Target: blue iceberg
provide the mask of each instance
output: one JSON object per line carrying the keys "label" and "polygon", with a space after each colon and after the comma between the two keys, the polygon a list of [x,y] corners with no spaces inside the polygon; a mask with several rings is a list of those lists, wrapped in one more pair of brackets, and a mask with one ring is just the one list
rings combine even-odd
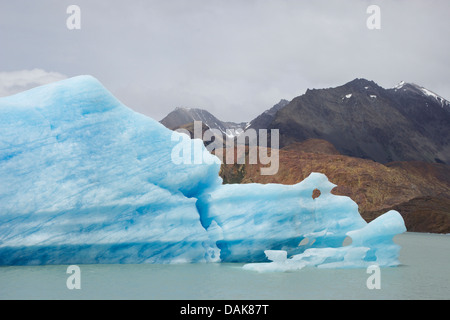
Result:
{"label": "blue iceberg", "polygon": [[350,231],[346,234],[351,238],[352,243],[346,246],[336,247],[319,247],[309,248],[298,254],[294,254],[288,259],[286,250],[266,250],[265,254],[271,262],[265,263],[250,263],[243,266],[244,269],[261,272],[284,271],[290,271],[299,270],[305,267],[310,266],[321,268],[352,268],[367,267],[374,265],[385,267],[397,266],[399,264],[398,257],[400,246],[393,242],[393,237],[398,234],[406,231],[402,217],[397,211],[391,210],[360,229]]}
{"label": "blue iceberg", "polygon": [[[323,174],[313,173],[301,183],[292,186],[272,184],[222,185],[219,160],[204,148],[201,140],[188,139],[181,133],[173,132],[154,120],[131,110],[122,104],[93,77],[79,76],[0,99],[0,265],[13,265],[116,263],[182,263],[205,262],[245,262],[248,269],[284,269],[279,265],[307,265],[337,267],[361,266],[367,263],[389,266],[398,264],[398,247],[391,238],[405,231],[403,219],[397,212],[390,212],[367,224],[359,215],[357,205],[349,198],[330,194],[334,186]],[[173,162],[172,152],[180,143],[188,144],[194,158],[201,151],[203,161]],[[347,236],[354,241],[348,246],[341,245]],[[321,195],[313,200],[313,189],[320,189]]]}

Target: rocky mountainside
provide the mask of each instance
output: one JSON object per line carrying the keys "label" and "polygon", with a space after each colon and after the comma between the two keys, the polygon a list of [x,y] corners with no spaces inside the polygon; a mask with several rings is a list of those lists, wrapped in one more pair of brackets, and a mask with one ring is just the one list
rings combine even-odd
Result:
{"label": "rocky mountainside", "polygon": [[337,187],[333,190],[333,194],[349,196],[358,204],[361,215],[365,220],[370,221],[390,209],[394,209],[400,212],[404,218],[408,231],[414,231],[444,233],[450,233],[450,166],[444,164],[420,162],[397,162],[385,164],[378,163],[371,160],[340,155],[328,141],[312,139],[301,143],[292,144],[279,150],[279,169],[276,175],[260,175],[261,164],[251,164],[247,161],[243,164],[223,164],[220,174],[225,183],[271,183],[294,184],[303,180],[312,172],[320,172],[325,174]]}
{"label": "rocky mountainside", "polygon": [[341,154],[361,158],[369,159],[382,163],[397,161],[419,161],[445,163],[450,163],[450,103],[441,97],[418,85],[403,83],[392,89],[384,89],[374,82],[363,79],[356,79],[346,84],[335,88],[307,90],[305,94],[295,98],[287,105],[276,113],[273,121],[268,125],[268,129],[280,129],[280,145],[285,146],[295,141],[302,141],[312,138],[325,140],[331,142]]}

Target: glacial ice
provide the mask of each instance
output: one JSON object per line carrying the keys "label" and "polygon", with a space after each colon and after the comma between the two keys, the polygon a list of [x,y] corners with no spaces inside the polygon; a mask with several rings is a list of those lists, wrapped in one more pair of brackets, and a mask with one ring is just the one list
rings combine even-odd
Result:
{"label": "glacial ice", "polygon": [[400,263],[398,257],[400,246],[393,242],[393,237],[397,234],[403,233],[405,230],[403,219],[397,211],[391,210],[363,227],[346,233],[352,239],[352,243],[347,246],[335,247],[313,248],[306,249],[303,253],[293,255],[287,259],[287,252],[283,250],[266,250],[265,253],[268,259],[273,262],[263,263],[250,263],[243,266],[244,269],[262,272],[277,271],[288,271],[299,270],[307,266],[312,266],[320,268],[350,268],[367,267],[371,265],[377,265],[383,267],[387,267],[396,266]]}
{"label": "glacial ice", "polygon": [[0,264],[101,263],[151,263],[217,261],[219,257],[215,242],[200,224],[196,207],[196,198],[208,188],[222,184],[218,175],[219,165],[175,165],[170,161],[172,148],[177,144],[170,140],[173,133],[156,121],[134,112],[119,102],[93,77],[81,76],[38,88],[0,100]]}
{"label": "glacial ice", "polygon": [[[356,267],[374,263],[384,266],[397,265],[399,248],[392,240],[395,235],[405,231],[404,222],[399,213],[391,210],[368,224],[360,217],[356,203],[347,197],[332,195],[331,190],[335,187],[324,174],[314,173],[297,185],[259,184],[223,185],[218,173],[221,165],[214,161],[197,164],[175,163],[171,157],[172,150],[181,143],[189,144],[193,158],[200,149],[204,159],[216,160],[204,147],[201,140],[188,139],[180,133],[173,132],[154,120],[128,109],[91,76],[79,76],[0,99],[0,265],[73,264],[100,263],[181,263],[204,262],[244,262],[246,269],[264,271],[300,269],[305,266],[328,267]],[[313,189],[320,189],[320,197],[313,199]],[[343,241],[349,236],[353,243],[343,247]]]}

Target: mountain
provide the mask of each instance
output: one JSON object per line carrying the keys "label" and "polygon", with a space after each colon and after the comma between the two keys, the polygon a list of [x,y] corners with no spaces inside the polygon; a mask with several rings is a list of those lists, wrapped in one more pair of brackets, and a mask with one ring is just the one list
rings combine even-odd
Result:
{"label": "mountain", "polygon": [[218,119],[213,115],[209,112],[203,109],[197,108],[188,108],[178,107],[171,112],[164,118],[159,122],[168,128],[174,130],[192,123],[195,121],[202,121],[202,123],[211,129],[218,129],[225,135],[236,136],[239,132],[243,132],[247,124],[245,122],[241,123],[227,122],[222,121]]}
{"label": "mountain", "polygon": [[204,109],[192,108],[177,108],[161,120],[162,124],[171,129],[176,129],[189,124],[196,120],[201,121],[208,127],[218,129],[225,135],[234,137],[247,129],[279,129],[280,137],[280,148],[295,142],[300,142],[310,139],[318,139],[330,142],[341,154],[386,163],[394,161],[422,161],[432,163],[450,163],[450,102],[424,87],[403,81],[393,88],[384,89],[372,81],[357,78],[339,87],[320,89],[308,89],[306,93],[289,101],[284,99],[249,122],[238,123],[221,121]]}
{"label": "mountain", "polygon": [[280,101],[271,108],[265,111],[254,119],[253,120],[249,122],[246,129],[251,128],[256,130],[261,129],[266,129],[274,119],[277,112],[289,104],[289,100],[281,99]]}
{"label": "mountain", "polygon": [[312,138],[325,140],[331,142],[341,154],[355,157],[369,159],[382,163],[417,160],[427,162],[450,163],[450,102],[430,91],[417,85],[403,82],[391,89],[385,89],[379,86],[375,82],[364,79],[356,79],[341,86],[333,88],[307,90],[305,94],[295,98],[288,104],[276,112],[273,120],[266,128],[280,130],[280,146],[282,147],[296,141],[300,142]]}
{"label": "mountain", "polygon": [[260,129],[266,129],[274,119],[277,111],[285,107],[289,102],[288,100],[282,99],[271,108],[265,111],[249,122],[241,122],[241,123],[221,121],[205,109],[195,108],[188,108],[178,107],[167,115],[167,116],[160,121],[163,125],[170,129],[175,130],[179,128],[183,128],[189,130],[191,128],[194,121],[200,121],[209,128],[214,129],[219,129],[224,135],[227,134],[230,136],[236,136],[250,128],[257,130]]}

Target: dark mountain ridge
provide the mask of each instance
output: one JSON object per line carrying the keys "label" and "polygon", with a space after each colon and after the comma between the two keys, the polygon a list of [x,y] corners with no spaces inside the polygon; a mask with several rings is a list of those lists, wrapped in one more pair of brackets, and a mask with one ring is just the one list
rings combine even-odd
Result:
{"label": "dark mountain ridge", "polygon": [[342,154],[361,158],[370,159],[382,163],[394,161],[407,161],[416,160],[432,162],[450,163],[450,106],[449,102],[426,89],[412,84],[405,84],[392,89],[385,89],[379,86],[375,82],[362,79],[356,79],[346,84],[335,88],[307,90],[305,94],[295,98],[286,106],[278,111],[267,129],[280,129],[280,147],[286,146],[295,141],[299,142],[312,138],[325,140],[331,142]]}
{"label": "dark mountain ridge", "polygon": [[261,129],[267,129],[268,127],[274,119],[275,116],[277,112],[289,104],[289,100],[281,99],[280,101],[271,108],[265,111],[254,119],[248,124],[248,128],[251,128],[256,130]]}

